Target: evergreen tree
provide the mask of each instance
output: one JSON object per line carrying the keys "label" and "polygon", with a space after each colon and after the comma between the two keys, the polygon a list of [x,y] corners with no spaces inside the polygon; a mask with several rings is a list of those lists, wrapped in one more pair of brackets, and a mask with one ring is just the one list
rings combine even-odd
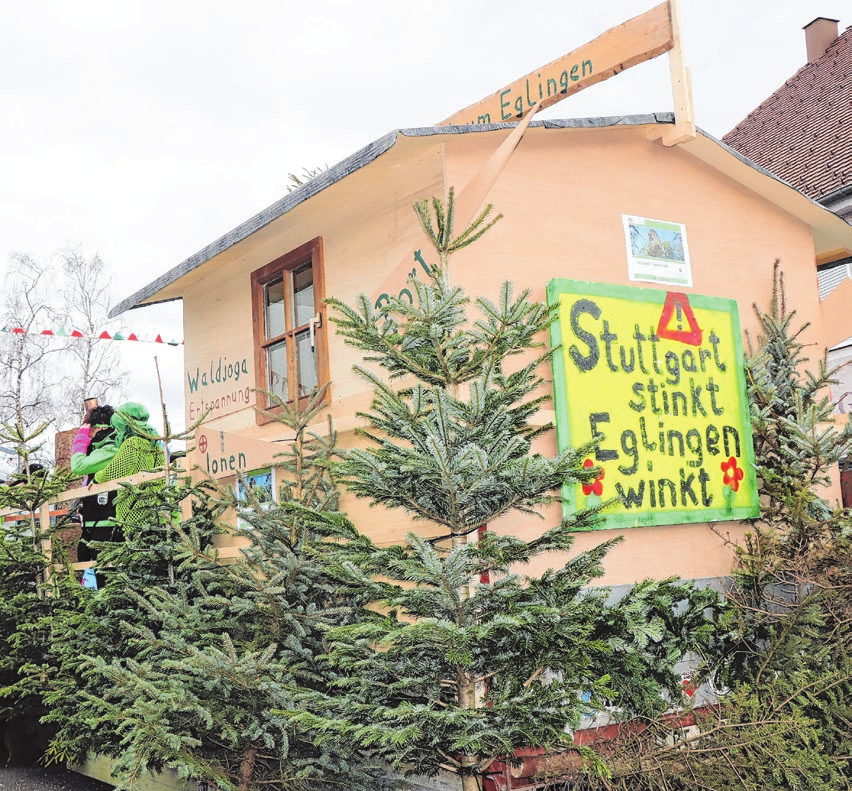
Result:
{"label": "evergreen tree", "polygon": [[[84,717],[115,736],[108,750],[116,757],[117,781],[128,787],[142,770],[172,768],[181,776],[208,780],[221,789],[317,789],[347,787],[381,788],[381,773],[306,744],[275,710],[291,705],[293,687],[324,689],[326,669],[319,623],[342,623],[350,609],[334,595],[315,560],[304,551],[309,537],[303,520],[247,488],[245,500],[231,494],[201,497],[192,520],[171,528],[173,579],[147,579],[140,585],[124,586],[127,605],[144,614],[125,623],[119,651],[107,656],[90,650],[87,660],[91,678],[102,681],[98,692],[88,686]],[[337,495],[327,465],[335,452],[333,430],[325,437],[310,430],[323,409],[323,391],[315,393],[304,408],[276,400],[282,411],[278,418],[292,438],[276,463],[281,479],[280,498],[320,512],[336,509]],[[219,508],[237,509],[249,544],[234,563],[221,559],[205,540]],[[106,596],[118,581],[107,583]]]}
{"label": "evergreen tree", "polygon": [[[61,473],[51,475],[29,463],[30,455],[45,426],[29,431],[21,424],[0,426],[0,440],[19,449],[22,471],[0,486],[0,511],[14,518],[0,522],[0,730],[5,732],[6,755],[0,755],[0,760],[38,760],[47,743],[46,733],[39,724],[46,711],[41,696],[43,685],[37,682],[50,677],[52,670],[51,633],[48,624],[51,618],[60,617],[68,602],[45,597],[40,585],[51,562],[44,550],[44,542],[52,536],[54,528],[43,531],[40,519],[40,508],[68,486],[68,476]],[[51,560],[59,564],[63,558],[57,556]]]}
{"label": "evergreen tree", "polygon": [[626,733],[613,748],[619,759],[611,764],[615,776],[604,784],[589,787],[635,791],[675,791],[698,788],[720,791],[761,791],[768,788],[790,791],[831,791],[850,787],[852,746],[852,657],[848,625],[852,611],[852,522],[848,511],[826,501],[824,487],[852,447],[850,424],[835,425],[828,393],[833,374],[823,358],[814,369],[809,369],[802,338],[808,325],[798,325],[786,302],[782,273],[776,260],[769,310],[755,309],[761,329],[746,362],[762,514],[741,546],[735,546],[735,565],[724,620],[716,671],[723,693],[718,705],[698,715],[699,732],[673,745],[671,723],[654,719],[643,732]]}
{"label": "evergreen tree", "polygon": [[405,545],[380,548],[338,513],[313,514],[313,528],[327,539],[317,550],[346,594],[357,599],[362,608],[356,621],[330,629],[326,638],[332,663],[344,673],[329,692],[304,692],[290,716],[325,749],[344,752],[357,747],[407,773],[433,775],[441,769],[457,774],[465,791],[477,789],[491,762],[527,746],[577,750],[596,771],[606,772],[593,750],[573,745],[569,732],[589,708],[615,706],[623,715],[660,710],[681,691],[672,665],[690,650],[700,650],[713,631],[703,611],[717,603],[715,594],[669,580],[640,582],[620,601],[610,601],[607,589],[589,589],[614,541],[609,541],[537,577],[522,576],[523,567],[543,552],[571,550],[573,531],[594,525],[601,507],[579,511],[529,542],[485,528],[509,513],[536,514],[541,506],[558,501],[563,483],[592,482],[601,470],[582,466],[594,446],[568,450],[550,458],[534,450],[534,440],[552,428],[532,421],[544,399],[539,368],[550,359],[542,341],[551,318],[546,308],[504,283],[497,303],[479,297],[472,317],[467,296],[450,282],[450,254],[476,240],[496,222],[490,206],[457,237],[453,235],[454,195],[451,189],[446,206],[438,198],[416,204],[416,212],[441,261],[427,281],[413,280],[414,303],[394,298],[377,311],[363,295],[355,309],[331,298],[338,331],[386,374],[355,368],[374,390],[371,409],[363,414],[367,447],[348,451],[336,470],[350,490],[378,505],[399,509],[439,530],[437,539],[410,534]]}

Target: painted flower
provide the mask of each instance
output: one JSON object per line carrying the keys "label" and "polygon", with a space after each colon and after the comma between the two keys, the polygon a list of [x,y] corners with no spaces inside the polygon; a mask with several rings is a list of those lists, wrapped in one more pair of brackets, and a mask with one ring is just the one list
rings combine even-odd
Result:
{"label": "painted flower", "polygon": [[739,483],[744,477],[744,470],[738,467],[736,457],[730,457],[727,462],[722,462],[720,466],[724,474],[723,485],[730,486],[733,491],[737,492],[739,487]]}
{"label": "painted flower", "polygon": [[[602,468],[597,478],[591,484],[582,484],[582,490],[584,495],[587,496],[594,494],[599,497],[602,495],[603,489],[602,481],[605,476],[605,470]],[[595,466],[593,461],[587,458],[582,465],[586,468],[590,468]]]}

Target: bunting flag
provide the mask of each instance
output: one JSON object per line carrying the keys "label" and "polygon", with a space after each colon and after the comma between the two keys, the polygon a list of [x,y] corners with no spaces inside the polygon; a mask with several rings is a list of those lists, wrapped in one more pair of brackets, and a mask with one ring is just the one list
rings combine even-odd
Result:
{"label": "bunting flag", "polygon": [[159,332],[155,337],[142,337],[132,332],[127,335],[117,331],[112,334],[105,330],[98,334],[88,335],[76,329],[68,329],[62,326],[55,329],[30,330],[17,326],[3,326],[0,331],[5,333],[39,335],[50,337],[73,338],[97,340],[126,341],[154,343],[172,346],[180,346],[184,344],[183,340],[165,340]]}

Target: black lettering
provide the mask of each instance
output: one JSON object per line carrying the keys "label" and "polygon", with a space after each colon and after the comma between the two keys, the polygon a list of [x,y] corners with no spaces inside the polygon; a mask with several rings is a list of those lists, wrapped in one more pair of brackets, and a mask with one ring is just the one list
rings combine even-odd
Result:
{"label": "black lettering", "polygon": [[679,456],[682,457],[685,455],[685,448],[683,435],[679,431],[673,430],[668,430],[668,454],[671,456],[675,456],[674,447],[674,440],[677,439],[679,447]]}
{"label": "black lettering", "polygon": [[633,392],[637,398],[635,402],[632,400],[628,402],[629,407],[638,413],[644,410],[646,405],[645,398],[641,393],[645,386],[640,382],[636,382],[633,386]]}
{"label": "black lettering", "polygon": [[693,428],[688,431],[686,435],[686,445],[696,458],[687,462],[688,465],[695,468],[701,467],[703,463],[703,453],[701,435],[697,429]]}
{"label": "black lettering", "polygon": [[570,317],[572,330],[577,338],[588,346],[588,354],[584,356],[576,345],[572,345],[569,350],[570,356],[579,370],[584,372],[593,370],[600,358],[600,351],[596,338],[580,326],[579,319],[582,314],[589,314],[596,320],[600,318],[601,310],[597,304],[587,299],[580,299],[572,306]]}
{"label": "black lettering", "polygon": [[698,499],[695,493],[692,489],[692,487],[696,474],[690,473],[688,477],[685,477],[685,471],[680,468],[680,489],[681,505],[685,507],[688,505],[686,501],[687,495],[689,496],[693,505],[698,505]]}
{"label": "black lettering", "polygon": [[666,368],[669,374],[667,381],[669,384],[676,385],[680,383],[680,362],[677,354],[671,351],[667,351],[665,357]]}
{"label": "black lettering", "polygon": [[642,348],[642,342],[648,339],[641,333],[638,324],[636,324],[633,337],[637,342],[637,351],[640,369],[643,374],[649,374],[649,372],[645,366]]}
{"label": "black lettering", "polygon": [[712,504],[713,499],[713,495],[708,495],[707,490],[707,484],[711,478],[702,467],[699,473],[699,480],[701,487],[702,506],[706,508]]}
{"label": "black lettering", "polygon": [[718,445],[720,437],[719,430],[713,425],[711,424],[707,426],[705,435],[706,439],[705,446],[708,452],[714,455],[718,455],[720,451]]}
{"label": "black lettering", "polygon": [[690,377],[689,384],[691,396],[692,412],[693,417],[700,415],[706,417],[708,414],[701,403],[700,396],[702,388],[694,384],[694,380]]}
{"label": "black lettering", "polygon": [[655,394],[660,391],[653,379],[649,379],[649,382],[647,388],[651,398],[651,410],[653,414],[658,415],[662,414],[662,410],[657,405]]}
{"label": "black lettering", "polygon": [[[723,428],[723,435],[724,451],[725,455],[729,457],[733,456],[738,457],[740,456],[740,441],[739,434],[736,428],[732,426],[725,425]],[[731,452],[729,441],[729,435],[733,436],[735,450]]]}
{"label": "black lettering", "polygon": [[612,356],[612,342],[617,339],[617,335],[609,331],[609,322],[605,319],[603,322],[603,331],[600,337],[604,342],[605,346],[605,352],[608,366],[612,372],[618,372],[618,367],[613,363]]}
{"label": "black lettering", "polygon": [[683,392],[675,391],[671,393],[672,405],[672,412],[673,416],[687,415],[687,397]]}
{"label": "black lettering", "polygon": [[[617,492],[622,501],[622,503],[627,510],[635,506],[641,509],[644,499],[645,485],[645,481],[641,480],[636,490],[632,486],[628,487],[626,494],[621,483],[617,482],[615,486]],[[651,490],[653,494],[652,486]]]}
{"label": "black lettering", "polygon": [[663,478],[659,478],[657,482],[658,486],[658,492],[659,508],[665,508],[665,487],[669,490],[671,506],[677,506],[677,490],[674,482],[668,479]]}
{"label": "black lettering", "polygon": [[645,418],[643,415],[639,420],[640,426],[640,430],[643,447],[648,451],[654,451],[656,448],[656,443],[652,443],[648,441],[648,437],[646,427]]}
{"label": "black lettering", "polygon": [[[589,415],[592,435],[593,439],[601,440],[605,439],[605,435],[597,429],[597,423],[610,423],[610,413],[602,412],[604,413],[593,413]],[[617,451],[609,449],[604,449],[599,447],[595,455],[596,460],[600,462],[617,459],[618,455]]]}
{"label": "black lettering", "polygon": [[720,416],[724,413],[724,409],[717,406],[715,395],[720,389],[718,385],[714,384],[712,377],[709,377],[706,387],[707,391],[710,393],[711,407],[715,415]]}
{"label": "black lettering", "polygon": [[718,345],[721,339],[715,334],[715,331],[711,330],[709,339],[711,344],[713,345],[713,357],[718,370],[724,372],[726,369],[726,364],[720,361]]}
{"label": "black lettering", "polygon": [[618,468],[621,473],[625,475],[630,475],[635,474],[638,468],[639,455],[637,438],[634,431],[627,429],[622,433],[621,440],[621,446],[624,454],[633,459],[633,463],[631,466],[621,465]]}

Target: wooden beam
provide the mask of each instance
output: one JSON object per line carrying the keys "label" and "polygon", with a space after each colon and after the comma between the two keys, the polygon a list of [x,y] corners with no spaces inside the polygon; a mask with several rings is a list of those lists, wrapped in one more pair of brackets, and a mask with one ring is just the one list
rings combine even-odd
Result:
{"label": "wooden beam", "polygon": [[674,35],[670,5],[664,2],[641,15],[610,29],[586,44],[519,79],[488,97],[456,113],[443,121],[439,125],[462,124],[476,124],[517,121],[538,102],[544,109],[590,86],[600,82],[633,66],[671,50],[674,45]]}
{"label": "wooden beam", "polygon": [[668,54],[671,78],[675,120],[675,125],[663,131],[662,144],[669,146],[695,139],[696,131],[692,93],[691,74],[689,69],[685,64],[680,27],[680,0],[669,0],[669,4],[673,39],[673,47]]}

